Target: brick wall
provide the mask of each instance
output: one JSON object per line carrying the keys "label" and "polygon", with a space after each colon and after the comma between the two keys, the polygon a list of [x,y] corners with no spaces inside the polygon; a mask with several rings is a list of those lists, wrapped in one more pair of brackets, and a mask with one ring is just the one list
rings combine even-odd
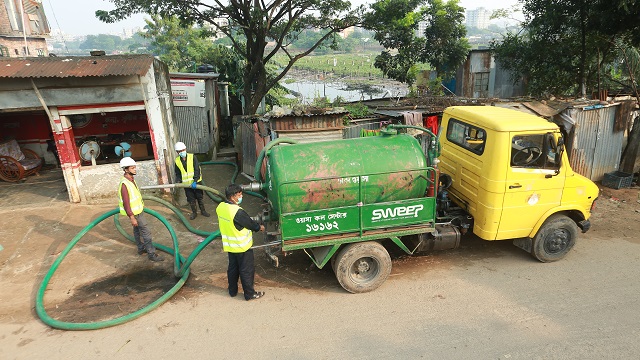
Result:
{"label": "brick wall", "polygon": [[[5,46],[8,50],[10,57],[19,57],[23,56],[24,39],[21,37],[8,37],[0,36],[0,46]],[[44,38],[27,38],[27,47],[29,48],[29,52],[28,56],[32,57],[39,56],[48,56],[48,53],[46,41]],[[0,0],[0,5],[4,6],[3,5]],[[16,55],[16,49],[19,52]],[[38,51],[40,48],[41,52]]]}
{"label": "brick wall", "polygon": [[0,35],[12,35],[17,33],[12,29],[7,12],[4,0],[0,0]]}

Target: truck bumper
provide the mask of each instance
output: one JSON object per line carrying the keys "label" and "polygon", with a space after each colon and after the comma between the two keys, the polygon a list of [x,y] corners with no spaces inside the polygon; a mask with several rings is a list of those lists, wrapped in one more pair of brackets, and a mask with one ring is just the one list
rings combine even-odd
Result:
{"label": "truck bumper", "polygon": [[590,221],[588,220],[584,220],[577,223],[578,227],[582,230],[582,233],[585,233],[590,229],[591,225]]}

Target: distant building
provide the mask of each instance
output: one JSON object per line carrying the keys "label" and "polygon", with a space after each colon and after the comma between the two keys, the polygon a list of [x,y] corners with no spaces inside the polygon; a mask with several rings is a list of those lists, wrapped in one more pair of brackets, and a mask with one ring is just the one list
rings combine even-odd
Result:
{"label": "distant building", "polygon": [[418,28],[416,31],[416,37],[423,38],[427,25],[427,21],[422,21],[418,22]]}
{"label": "distant building", "polygon": [[487,29],[490,23],[490,19],[492,12],[482,7],[475,9],[466,11],[466,27],[474,27],[480,29]]}
{"label": "distant building", "polygon": [[125,28],[120,35],[121,39],[127,39],[131,38],[136,34],[142,31],[143,30],[139,27],[135,27],[137,28]]}
{"label": "distant building", "polygon": [[355,30],[355,28],[356,27],[352,26],[345,29],[344,29],[338,33],[340,37],[344,39],[351,35]]}
{"label": "distant building", "polygon": [[217,18],[213,20],[217,27],[212,24],[205,24],[204,27],[210,31],[215,34],[215,35],[211,37],[211,40],[214,41],[223,38],[227,37],[226,36],[225,34],[218,30],[218,27],[228,27],[229,25],[229,20],[226,18]]}
{"label": "distant building", "polygon": [[[43,7],[41,2],[37,0],[0,0],[5,4],[0,5],[0,57],[48,56],[46,40],[50,31],[47,19],[44,13]],[[22,1],[22,10],[20,1]]]}
{"label": "distant building", "polygon": [[455,94],[462,97],[471,98],[510,98],[524,95],[524,79],[520,78],[517,82],[514,83],[511,72],[503,68],[493,57],[490,50],[486,49],[470,50],[465,62],[458,68],[454,85],[449,89],[455,88]]}

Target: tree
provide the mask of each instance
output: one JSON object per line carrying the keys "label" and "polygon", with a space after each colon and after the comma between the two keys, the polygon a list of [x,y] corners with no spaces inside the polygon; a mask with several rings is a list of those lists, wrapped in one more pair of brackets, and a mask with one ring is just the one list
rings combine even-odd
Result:
{"label": "tree", "polygon": [[[350,2],[343,0],[280,0],[262,1],[238,0],[205,2],[204,0],[110,0],[116,8],[110,11],[98,10],[95,15],[103,22],[113,22],[124,19],[136,13],[146,13],[163,17],[175,16],[184,24],[197,23],[202,26],[206,24],[212,26],[215,32],[224,34],[231,40],[233,48],[244,61],[242,92],[247,102],[244,114],[253,114],[257,109],[262,99],[292,67],[298,60],[309,54],[333,35],[344,29],[357,24],[364,9],[363,5],[352,11]],[[288,47],[304,29],[319,29],[323,36],[308,48],[297,53],[289,51]],[[288,57],[288,63],[272,78],[267,77],[267,64],[278,51],[284,51]]]}
{"label": "tree", "polygon": [[203,29],[190,26],[183,26],[176,17],[171,17],[161,18],[156,15],[152,15],[150,19],[145,19],[146,25],[141,35],[146,39],[150,40],[150,44],[147,49],[154,55],[158,57],[169,66],[170,71],[185,72],[196,72],[196,66],[202,64],[203,60],[207,53],[211,52],[214,45],[211,41],[205,38],[205,34]]}
{"label": "tree", "polygon": [[[464,61],[470,48],[465,38],[466,32],[463,22],[464,18],[463,8],[458,5],[458,0],[449,0],[445,2],[441,0],[380,0],[371,5],[373,11],[365,17],[364,24],[365,28],[375,31],[375,39],[386,49],[375,59],[375,66],[383,71],[385,75],[410,85],[415,81],[415,65],[421,62],[429,64],[437,73],[439,77],[447,77],[454,73],[459,65]],[[423,33],[418,34],[418,26],[421,21],[427,22]]]}
{"label": "tree", "polygon": [[492,42],[491,46],[497,60],[517,78],[523,75],[528,79],[528,92],[533,95],[551,94],[562,95],[576,94],[586,98],[587,91],[598,86],[598,74],[600,69],[615,58],[615,39],[624,39],[629,45],[636,46],[640,43],[639,26],[637,15],[640,10],[640,3],[634,1],[620,0],[607,1],[601,0],[590,1],[580,0],[557,1],[553,0],[523,0],[523,11],[525,19],[519,32],[508,33],[502,40]]}
{"label": "tree", "polygon": [[78,48],[88,50],[103,50],[106,52],[112,52],[121,44],[122,40],[118,36],[112,35],[100,34],[98,35],[88,35],[83,43],[82,42]]}

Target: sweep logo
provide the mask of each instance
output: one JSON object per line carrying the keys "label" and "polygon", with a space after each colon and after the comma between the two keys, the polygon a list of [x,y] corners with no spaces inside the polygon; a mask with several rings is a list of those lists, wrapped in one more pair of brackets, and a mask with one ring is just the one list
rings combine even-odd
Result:
{"label": "sweep logo", "polygon": [[380,209],[376,209],[372,211],[372,221],[379,221],[382,219],[398,218],[417,217],[419,212],[425,208],[422,204],[417,204],[419,205],[403,206],[392,208]]}

